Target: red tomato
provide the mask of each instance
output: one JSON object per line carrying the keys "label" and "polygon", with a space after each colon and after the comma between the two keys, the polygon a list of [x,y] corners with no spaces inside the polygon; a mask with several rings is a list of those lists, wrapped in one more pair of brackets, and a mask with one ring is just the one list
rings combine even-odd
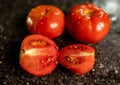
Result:
{"label": "red tomato", "polygon": [[96,5],[92,4],[79,4],[75,6],[70,10],[70,11],[67,17],[67,27],[69,32],[73,37],[74,38],[79,41],[81,41],[85,43],[96,43],[100,41],[108,34],[110,26],[110,20],[108,14],[103,11],[102,9],[97,7]]}
{"label": "red tomato", "polygon": [[80,44],[71,44],[73,45],[69,45],[65,47],[60,50],[60,54],[58,58],[59,63],[65,67],[66,68],[75,73],[80,75],[83,74],[87,73],[88,72],[93,68],[95,60],[95,49],[92,47],[86,45]]}
{"label": "red tomato", "polygon": [[27,36],[23,41],[21,45],[20,54],[20,63],[21,67],[31,74],[35,75],[36,76],[42,76],[50,73],[54,70],[57,65],[57,61],[58,53],[57,47],[55,43],[55,42],[48,38],[42,35],[35,34],[33,35]]}
{"label": "red tomato", "polygon": [[32,9],[29,13],[27,17],[26,23],[28,28],[31,33],[35,33],[40,34],[47,36],[52,39],[57,37],[61,35],[63,33],[65,25],[65,16],[61,9],[57,8],[56,6],[48,5],[40,5]]}

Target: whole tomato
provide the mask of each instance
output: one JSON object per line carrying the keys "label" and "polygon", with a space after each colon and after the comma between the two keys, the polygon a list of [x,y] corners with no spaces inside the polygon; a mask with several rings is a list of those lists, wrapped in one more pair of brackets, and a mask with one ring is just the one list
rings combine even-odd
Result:
{"label": "whole tomato", "polygon": [[67,46],[66,46],[61,49],[60,52],[58,59],[59,63],[62,65],[66,68],[75,73],[79,75],[84,74],[85,74],[90,71],[93,67],[95,62],[95,49],[92,47],[87,45],[81,44],[72,44]]}
{"label": "whole tomato", "polygon": [[108,34],[110,26],[110,20],[108,14],[105,12],[100,8],[93,4],[89,4],[91,3],[87,4],[79,4],[74,6],[70,11],[67,17],[67,26],[68,30],[72,37],[79,41],[86,43],[96,43],[100,41]]}
{"label": "whole tomato", "polygon": [[45,36],[36,34],[32,35],[30,35],[26,37],[25,38],[22,43],[21,45],[20,54],[20,58],[19,56],[20,62],[20,66],[29,73],[36,76],[43,76],[49,74],[54,70],[57,65],[58,61],[58,50],[56,45],[55,42]]}
{"label": "whole tomato", "polygon": [[58,7],[51,5],[40,5],[36,7],[31,9],[27,17],[26,23],[28,28],[31,33],[35,33],[40,34],[47,36],[52,39],[57,37],[61,35],[63,33],[65,25],[65,16],[61,9],[58,8]]}

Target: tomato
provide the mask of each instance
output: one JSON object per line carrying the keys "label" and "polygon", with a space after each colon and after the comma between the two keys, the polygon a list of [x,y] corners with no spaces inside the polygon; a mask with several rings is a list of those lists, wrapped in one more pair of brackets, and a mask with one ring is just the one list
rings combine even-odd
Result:
{"label": "tomato", "polygon": [[58,51],[57,46],[54,41],[53,41],[47,37],[42,35],[34,34],[32,35],[30,35],[26,37],[23,41],[21,45],[20,54],[20,66],[29,73],[36,76],[43,76],[47,74],[50,74],[55,68],[57,66],[58,60],[57,61],[58,55]]}
{"label": "tomato", "polygon": [[108,33],[110,28],[110,20],[108,14],[105,12],[100,8],[93,4],[89,4],[91,3],[87,4],[80,4],[76,5],[72,8],[71,9],[67,16],[67,26],[68,30],[72,37],[81,42],[88,43],[97,43],[103,39]]}
{"label": "tomato", "polygon": [[75,73],[79,75],[84,74],[88,72],[93,68],[95,60],[95,49],[93,47],[82,44],[72,44],[64,47],[60,50],[60,54],[58,58],[59,63],[65,67],[66,68]]}
{"label": "tomato", "polygon": [[51,5],[40,5],[36,7],[31,9],[27,17],[26,23],[28,28],[30,32],[34,34],[34,33],[39,34],[41,34],[47,36],[52,39],[53,39],[59,36],[63,33],[65,26],[65,16],[61,9],[58,8],[58,7]]}

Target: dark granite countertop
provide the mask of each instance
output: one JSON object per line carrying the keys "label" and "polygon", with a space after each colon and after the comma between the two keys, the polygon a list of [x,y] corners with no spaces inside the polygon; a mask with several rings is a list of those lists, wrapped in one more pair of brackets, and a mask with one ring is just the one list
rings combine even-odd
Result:
{"label": "dark granite countertop", "polygon": [[[96,50],[96,60],[94,68],[89,73],[80,76],[76,75],[65,69],[60,65],[58,65],[56,69],[50,74],[46,76],[42,77],[36,77],[29,74],[22,69],[19,65],[19,50],[21,42],[25,36],[29,35],[27,28],[25,23],[26,17],[31,8],[32,8],[40,4],[50,4],[55,5],[62,9],[65,13],[66,14],[72,6],[79,3],[90,2],[93,0],[44,0],[0,0],[0,85],[120,85],[120,24],[120,20],[119,18],[117,19],[113,22],[111,22],[111,26],[109,34],[105,37],[105,39],[98,43],[91,46],[94,46]],[[70,37],[70,36],[66,31],[65,33],[56,39],[55,40],[55,41],[60,48],[70,43],[76,43],[76,41]]]}

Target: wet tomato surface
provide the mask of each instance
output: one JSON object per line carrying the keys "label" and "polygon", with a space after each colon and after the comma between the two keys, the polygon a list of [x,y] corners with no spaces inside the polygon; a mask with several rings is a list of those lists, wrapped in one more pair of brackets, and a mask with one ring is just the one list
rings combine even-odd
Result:
{"label": "wet tomato surface", "polygon": [[79,41],[86,43],[96,43],[100,41],[108,34],[110,26],[110,20],[108,14],[105,12],[100,8],[93,4],[89,4],[91,3],[87,4],[80,4],[73,6],[68,14],[67,19],[67,26],[68,30],[72,37]]}
{"label": "wet tomato surface", "polygon": [[30,32],[34,34],[34,33],[39,34],[41,34],[47,36],[52,39],[57,37],[61,35],[63,33],[65,26],[65,16],[61,9],[58,8],[58,7],[51,5],[40,5],[36,7],[31,9],[27,17],[26,23],[28,28]]}

